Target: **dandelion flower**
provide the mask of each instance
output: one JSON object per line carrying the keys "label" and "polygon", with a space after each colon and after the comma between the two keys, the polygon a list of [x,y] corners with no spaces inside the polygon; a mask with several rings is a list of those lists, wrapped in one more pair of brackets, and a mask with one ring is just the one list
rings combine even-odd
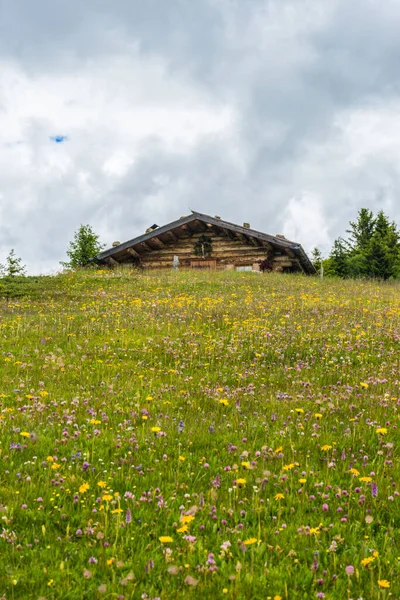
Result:
{"label": "dandelion flower", "polygon": [[258,539],[253,537],[254,538],[250,538],[244,541],[244,544],[247,545],[252,545],[258,542]]}
{"label": "dandelion flower", "polygon": [[367,557],[361,560],[361,565],[366,566],[373,562],[376,559],[372,556],[368,557]]}
{"label": "dandelion flower", "polygon": [[379,587],[384,588],[389,588],[390,586],[390,582],[386,580],[378,580],[378,583]]}
{"label": "dandelion flower", "polygon": [[160,542],[163,543],[169,543],[173,542],[173,538],[170,536],[160,536],[159,539]]}
{"label": "dandelion flower", "polygon": [[242,478],[240,478],[236,480],[236,483],[238,487],[244,487],[246,484],[246,479]]}
{"label": "dandelion flower", "polygon": [[287,471],[293,469],[295,465],[293,464],[295,463],[290,463],[292,464],[285,465],[282,467],[284,471]]}
{"label": "dandelion flower", "polygon": [[284,499],[284,494],[280,493],[277,493],[274,497],[275,500],[279,500]]}

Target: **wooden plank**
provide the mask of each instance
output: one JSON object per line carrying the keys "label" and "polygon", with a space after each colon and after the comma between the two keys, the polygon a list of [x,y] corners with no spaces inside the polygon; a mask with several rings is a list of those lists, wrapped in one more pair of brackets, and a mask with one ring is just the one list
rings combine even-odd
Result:
{"label": "wooden plank", "polygon": [[118,261],[111,257],[109,257],[105,259],[106,264],[112,268],[118,267],[120,263]]}
{"label": "wooden plank", "polygon": [[141,242],[141,244],[140,245],[148,251],[153,251],[154,249],[149,246],[146,242]]}
{"label": "wooden plank", "polygon": [[178,242],[180,238],[172,231],[168,231],[167,234],[173,241]]}
{"label": "wooden plank", "polygon": [[128,254],[135,258],[140,258],[140,254],[134,249],[132,248],[127,248],[126,251]]}
{"label": "wooden plank", "polygon": [[181,229],[191,237],[193,236],[195,232],[194,231],[188,224],[183,224],[185,225],[182,225],[180,229]]}
{"label": "wooden plank", "polygon": [[157,237],[153,237],[155,238],[151,238],[151,240],[148,240],[155,243],[155,245],[161,248],[163,248],[165,247],[165,243],[159,238]]}

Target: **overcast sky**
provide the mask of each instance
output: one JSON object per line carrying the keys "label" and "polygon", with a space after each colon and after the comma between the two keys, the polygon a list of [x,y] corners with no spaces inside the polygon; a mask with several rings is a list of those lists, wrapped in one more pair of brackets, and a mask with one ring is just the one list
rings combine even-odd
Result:
{"label": "overcast sky", "polygon": [[317,245],[327,254],[334,238],[343,233],[360,208],[382,209],[400,225],[400,0],[0,0],[0,263],[12,247],[33,272],[54,272],[79,224],[90,223],[106,245],[133,237],[155,222],[162,225],[190,212],[190,208],[238,223],[247,221],[256,229],[272,234],[281,233],[301,243],[307,252]]}

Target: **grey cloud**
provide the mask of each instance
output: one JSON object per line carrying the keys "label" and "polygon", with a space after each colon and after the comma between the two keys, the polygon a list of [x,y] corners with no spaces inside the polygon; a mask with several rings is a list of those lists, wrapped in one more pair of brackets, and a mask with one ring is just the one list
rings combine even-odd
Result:
{"label": "grey cloud", "polygon": [[[162,134],[143,135],[139,149],[132,147],[132,163],[118,175],[107,174],[103,165],[124,143],[123,136],[114,134],[112,120],[120,106],[101,107],[101,117],[87,113],[86,121],[70,119],[69,130],[61,130],[62,120],[55,107],[48,119],[27,117],[22,126],[25,159],[19,151],[0,144],[0,149],[10,157],[0,169],[1,182],[0,213],[8,224],[0,223],[0,251],[20,242],[21,252],[29,252],[31,265],[55,264],[63,257],[66,245],[81,222],[91,222],[108,243],[137,234],[154,221],[160,224],[188,212],[189,207],[236,221],[250,221],[253,226],[269,232],[296,231],[307,250],[318,242],[327,251],[334,237],[342,233],[359,207],[383,208],[400,223],[400,204],[395,202],[400,190],[399,154],[390,130],[400,114],[399,67],[400,5],[393,0],[355,0],[350,3],[343,0],[192,0],[102,1],[0,0],[0,61],[19,68],[30,78],[46,75],[45,86],[58,85],[60,77],[81,71],[97,78],[104,67],[104,94],[112,85],[135,116],[140,101],[144,107],[149,98],[137,86],[152,87],[151,104],[170,108],[181,100],[203,103],[210,115],[225,106],[235,114],[234,122],[219,132],[204,132],[182,149],[180,141],[167,143]],[[69,136],[61,154],[49,153],[49,136],[60,133]],[[78,84],[65,110],[81,110],[83,97]],[[160,64],[163,75],[145,75],[153,60]],[[361,157],[357,150],[357,139],[369,147]],[[132,72],[141,61],[144,69],[131,81]],[[114,79],[107,81],[114,63]],[[0,80],[0,117],[3,105]],[[130,156],[130,141],[123,150]]]}

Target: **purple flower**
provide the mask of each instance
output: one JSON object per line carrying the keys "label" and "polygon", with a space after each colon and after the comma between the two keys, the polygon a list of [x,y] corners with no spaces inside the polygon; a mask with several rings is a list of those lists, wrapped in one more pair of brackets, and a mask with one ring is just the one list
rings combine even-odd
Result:
{"label": "purple flower", "polygon": [[378,487],[376,483],[372,483],[371,490],[372,497],[374,497],[374,498],[378,496]]}
{"label": "purple flower", "polygon": [[346,570],[347,575],[353,575],[355,570],[354,571],[354,567],[352,565],[348,565],[350,566],[347,566],[345,570]]}
{"label": "purple flower", "polygon": [[322,510],[324,511],[328,511],[329,509],[329,508],[328,504],[324,503],[322,506]]}
{"label": "purple flower", "polygon": [[94,557],[93,556],[89,558],[88,562],[91,564],[97,564],[98,560]]}
{"label": "purple flower", "polygon": [[132,520],[131,510],[128,508],[126,512],[125,521],[128,524],[130,524]]}

